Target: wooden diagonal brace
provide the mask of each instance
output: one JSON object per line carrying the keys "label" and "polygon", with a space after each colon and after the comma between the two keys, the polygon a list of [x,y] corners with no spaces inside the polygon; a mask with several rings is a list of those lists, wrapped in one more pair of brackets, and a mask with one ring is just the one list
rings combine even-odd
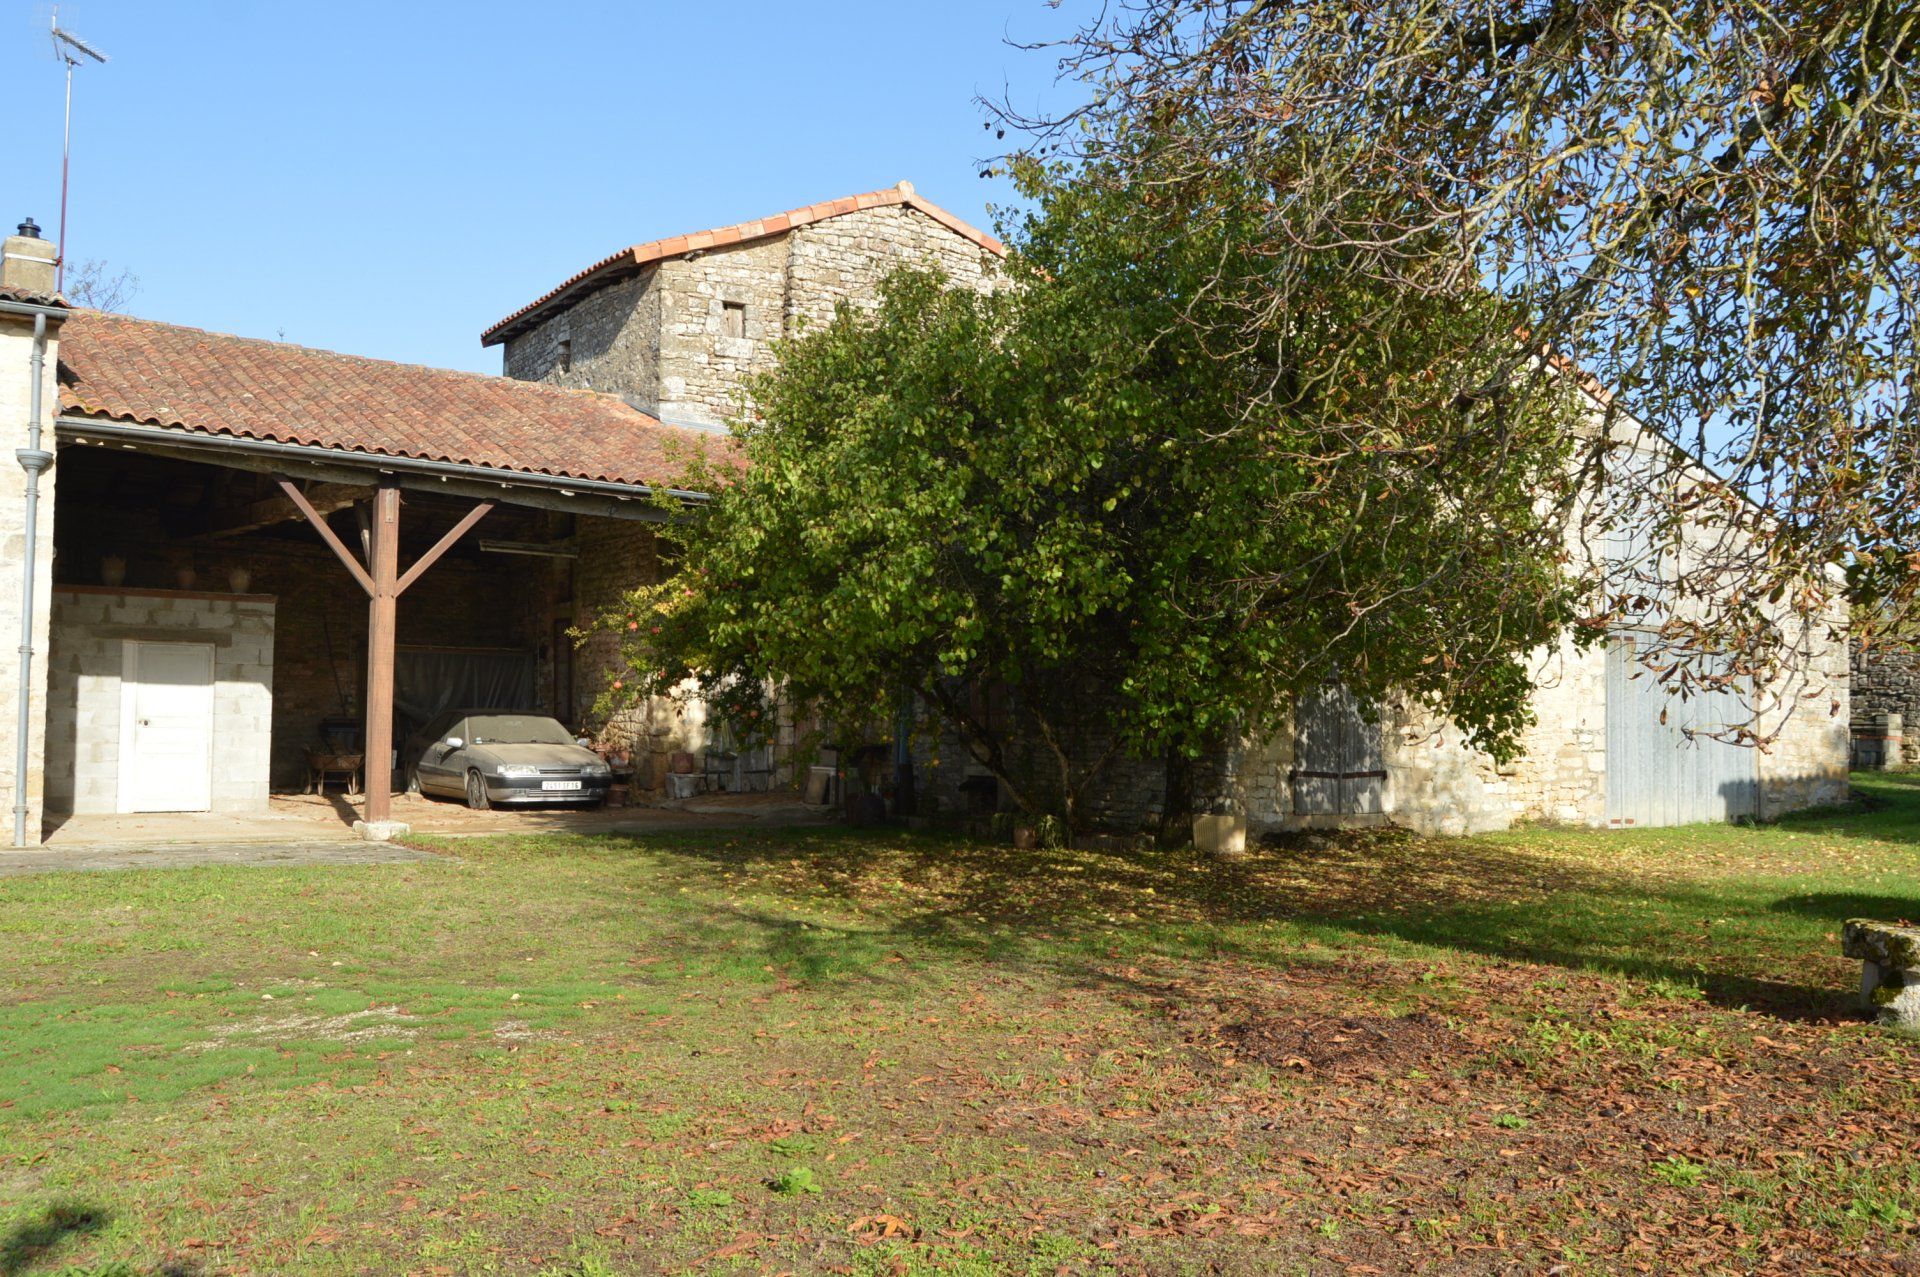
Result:
{"label": "wooden diagonal brace", "polygon": [[493,501],[482,501],[471,510],[430,549],[417,560],[399,579],[395,587],[395,595],[403,593],[472,527],[496,507]]}
{"label": "wooden diagonal brace", "polygon": [[289,499],[300,511],[333,551],[355,580],[370,597],[376,593],[374,582],[366,570],[328,525],[325,518],[316,511],[296,484],[287,478],[276,476],[276,482]]}

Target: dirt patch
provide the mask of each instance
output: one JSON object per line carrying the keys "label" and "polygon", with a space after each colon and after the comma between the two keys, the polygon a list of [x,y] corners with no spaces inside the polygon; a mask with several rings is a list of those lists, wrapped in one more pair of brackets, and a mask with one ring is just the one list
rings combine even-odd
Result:
{"label": "dirt patch", "polygon": [[188,1048],[202,1051],[266,1040],[275,1041],[311,1039],[348,1043],[387,1038],[411,1039],[418,1031],[409,1026],[419,1019],[393,1006],[377,1006],[361,1011],[338,1015],[295,1014],[278,1017],[259,1017],[233,1024],[213,1026],[209,1040]]}
{"label": "dirt patch", "polygon": [[1323,1077],[1366,1079],[1401,1076],[1415,1069],[1430,1069],[1471,1052],[1468,1042],[1437,1016],[1421,1012],[1405,1016],[1370,1016],[1333,1019],[1322,1017],[1263,1017],[1227,1024],[1219,1029],[1216,1037],[1239,1056],[1277,1068],[1293,1069]]}

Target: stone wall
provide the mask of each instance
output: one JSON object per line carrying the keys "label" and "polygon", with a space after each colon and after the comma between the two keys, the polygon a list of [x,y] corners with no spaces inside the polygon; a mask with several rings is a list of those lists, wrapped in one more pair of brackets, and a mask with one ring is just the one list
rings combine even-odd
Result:
{"label": "stone wall", "polygon": [[718,428],[743,414],[747,379],[774,366],[773,343],[828,321],[839,301],[871,305],[883,277],[904,265],[936,266],[965,287],[989,287],[994,279],[994,255],[909,205],[888,205],[836,216],[767,239],[671,258],[589,294],[504,344],[503,368],[509,377],[617,393],[670,422]]}
{"label": "stone wall", "polygon": [[212,811],[259,812],[267,808],[272,736],[275,602],[267,596],[63,587],[54,592],[47,733],[46,799],[51,810],[79,815],[118,811],[123,668],[128,640],[206,644],[214,648]]}
{"label": "stone wall", "polygon": [[[39,546],[34,565],[35,586],[30,693],[26,705],[18,702],[19,654],[23,584],[26,472],[14,461],[14,453],[28,446],[32,380],[29,371],[33,339],[32,318],[0,314],[0,848],[12,844],[13,809],[22,787],[14,773],[16,730],[22,713],[29,722],[29,748],[24,788],[27,805],[26,831],[29,845],[38,845],[43,818],[48,635],[51,610],[54,496],[57,485],[58,465],[42,474],[39,481]],[[43,449],[56,451],[52,422],[56,399],[57,326],[50,325],[43,375]]]}
{"label": "stone wall", "polygon": [[[1130,833],[1155,829],[1162,815],[1166,775],[1164,761],[1135,759],[1107,749],[1093,737],[1078,734],[1075,763],[1087,767],[1100,757],[1105,759],[1081,795],[1084,818],[1089,827],[1110,832]],[[1017,811],[1017,805],[985,768],[975,762],[958,733],[928,718],[910,741],[914,769],[918,814],[953,823],[972,814],[971,786],[984,786],[993,810]],[[1009,764],[1014,774],[1039,793],[1057,790],[1057,764],[1032,732],[1017,733],[1009,749]]]}
{"label": "stone wall", "polygon": [[892,205],[863,210],[803,226],[789,234],[786,331],[796,335],[829,321],[841,299],[862,307],[876,302],[879,282],[896,269],[907,266],[940,268],[956,286],[990,289],[998,278],[998,257],[908,205]]}
{"label": "stone wall", "polygon": [[[656,400],[660,417],[671,422],[717,426],[742,416],[747,406],[746,379],[774,367],[773,343],[786,334],[785,312],[790,294],[787,272],[789,242],[799,231],[786,236],[662,264],[659,274],[661,352]],[[730,322],[739,327],[739,335],[731,335]]]}
{"label": "stone wall", "polygon": [[1785,678],[1764,689],[1758,708],[1761,733],[1774,737],[1758,758],[1761,816],[1770,817],[1801,808],[1842,803],[1849,799],[1850,724],[1852,696],[1847,635],[1849,615],[1836,579],[1834,603],[1824,618],[1802,624],[1782,617],[1789,630],[1790,671]]}
{"label": "stone wall", "polygon": [[[682,704],[663,698],[635,704],[606,717],[596,709],[596,702],[625,671],[620,659],[620,638],[614,631],[592,630],[574,651],[575,721],[597,737],[632,751],[638,787],[648,790],[662,789],[670,755],[678,750],[697,753],[708,744],[704,707],[698,703]],[[660,566],[658,541],[651,524],[638,521],[584,520],[576,536],[580,552],[575,564],[572,608],[575,625],[585,628],[601,616],[621,613],[629,590],[659,581]]]}
{"label": "stone wall", "polygon": [[1850,646],[1851,698],[1852,716],[1863,719],[1878,713],[1893,713],[1903,716],[1904,733],[1900,766],[1920,766],[1920,655],[1896,648],[1863,647],[1856,643]]}
{"label": "stone wall", "polygon": [[654,286],[655,268],[650,268],[585,295],[566,310],[504,344],[503,372],[514,379],[544,381],[565,387],[634,395],[639,406],[650,409],[657,400],[660,350],[660,291]]}

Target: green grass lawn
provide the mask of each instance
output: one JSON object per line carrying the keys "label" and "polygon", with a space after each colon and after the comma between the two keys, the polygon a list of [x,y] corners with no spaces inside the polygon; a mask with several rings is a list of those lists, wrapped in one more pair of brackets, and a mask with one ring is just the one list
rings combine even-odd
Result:
{"label": "green grass lawn", "polygon": [[1920,916],[1920,777],[1863,779],[1861,809],[1752,829],[1706,827],[1610,834],[1540,829],[1462,841],[1383,833],[1298,841],[1230,866],[1185,854],[1028,853],[944,838],[834,832],[460,840],[432,863],[316,869],[196,869],[0,878],[0,1273],[618,1273],[631,1271],[913,1273],[1559,1271],[1916,1271],[1920,1257],[1920,1049],[1855,1017],[1857,966],[1836,956],[1843,918]]}

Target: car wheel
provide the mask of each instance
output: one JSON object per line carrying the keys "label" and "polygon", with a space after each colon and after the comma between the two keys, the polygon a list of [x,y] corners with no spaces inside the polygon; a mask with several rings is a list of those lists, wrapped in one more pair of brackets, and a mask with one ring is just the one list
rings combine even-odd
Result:
{"label": "car wheel", "polygon": [[475,770],[468,773],[466,785],[466,799],[469,809],[477,811],[488,810],[490,806],[484,783],[479,772]]}

